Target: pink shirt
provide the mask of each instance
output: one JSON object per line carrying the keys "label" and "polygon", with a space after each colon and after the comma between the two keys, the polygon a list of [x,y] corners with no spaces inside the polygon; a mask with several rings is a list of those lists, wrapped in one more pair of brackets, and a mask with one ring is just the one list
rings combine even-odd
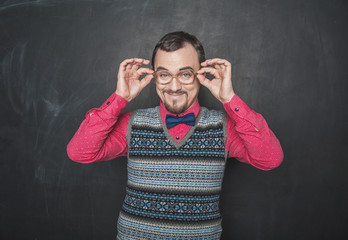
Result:
{"label": "pink shirt", "polygon": [[[73,137],[70,141],[67,147],[67,152],[70,159],[80,163],[88,163],[100,161],[110,160],[120,156],[126,156],[128,152],[126,137],[130,112],[120,113],[128,103],[128,102],[117,94],[113,93],[105,102],[101,107],[92,109],[87,112],[86,117]],[[283,159],[283,152],[280,144],[277,138],[269,128],[263,117],[249,108],[236,94],[230,102],[223,104],[227,114],[227,137],[226,148],[228,152],[228,157],[233,157],[242,162],[250,164],[262,170],[270,170],[280,165]],[[191,126],[184,124],[180,124],[168,130],[176,141],[180,141],[187,133]],[[192,107],[179,116],[192,112],[197,116],[201,108],[197,101]],[[160,113],[164,123],[166,114],[170,114],[160,101]]]}

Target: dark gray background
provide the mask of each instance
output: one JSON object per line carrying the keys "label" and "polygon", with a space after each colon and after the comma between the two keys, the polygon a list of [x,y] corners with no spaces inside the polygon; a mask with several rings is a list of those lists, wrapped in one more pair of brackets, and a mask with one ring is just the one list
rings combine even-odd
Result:
{"label": "dark gray background", "polygon": [[[89,109],[100,106],[115,90],[118,66],[123,59],[133,57],[150,58],[156,42],[167,32],[182,30],[195,34],[204,45],[207,58],[224,57],[233,64],[233,83],[236,93],[253,109],[262,114],[281,142],[285,156],[283,164],[273,171],[265,172],[230,158],[227,164],[223,187],[221,207],[223,215],[224,239],[348,239],[347,175],[348,171],[347,111],[348,49],[347,45],[348,1],[297,0],[151,1],[53,1],[49,0],[25,1],[1,1],[0,8],[0,135],[0,220],[0,239],[115,239],[117,217],[125,194],[126,174],[126,158],[120,158],[107,162],[84,165],[68,160],[66,146]],[[127,110],[158,105],[153,83],[127,106]],[[222,110],[222,105],[203,88],[200,95],[201,105]]]}

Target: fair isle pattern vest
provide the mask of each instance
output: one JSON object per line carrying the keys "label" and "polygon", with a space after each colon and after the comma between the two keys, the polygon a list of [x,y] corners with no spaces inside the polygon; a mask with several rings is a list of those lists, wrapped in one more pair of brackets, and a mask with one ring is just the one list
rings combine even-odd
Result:
{"label": "fair isle pattern vest", "polygon": [[128,148],[128,177],[126,195],[118,221],[118,232],[117,239],[196,239],[204,240],[219,239],[222,231],[221,224],[221,216],[219,210],[219,200],[227,153],[225,149],[226,136],[225,115],[222,111],[210,110],[202,107],[195,124],[180,142],[175,141],[164,124],[159,112],[159,107],[147,109],[143,109],[133,112],[130,118],[127,134]]}

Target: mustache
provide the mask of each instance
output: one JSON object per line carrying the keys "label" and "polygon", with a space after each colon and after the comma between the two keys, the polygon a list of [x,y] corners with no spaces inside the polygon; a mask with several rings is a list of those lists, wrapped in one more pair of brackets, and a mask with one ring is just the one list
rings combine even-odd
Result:
{"label": "mustache", "polygon": [[164,90],[163,93],[172,94],[187,94],[187,92],[182,90],[174,91],[168,90]]}

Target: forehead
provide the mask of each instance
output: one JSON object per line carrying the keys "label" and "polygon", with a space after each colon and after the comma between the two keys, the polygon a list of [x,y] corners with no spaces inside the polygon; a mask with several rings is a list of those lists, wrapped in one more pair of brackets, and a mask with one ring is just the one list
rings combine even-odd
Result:
{"label": "forehead", "polygon": [[181,68],[190,66],[194,69],[199,69],[199,64],[198,55],[194,47],[190,44],[185,44],[184,47],[172,52],[167,52],[163,50],[159,49],[156,54],[154,66],[156,70],[158,67],[162,67],[167,69],[171,71],[177,71]]}

